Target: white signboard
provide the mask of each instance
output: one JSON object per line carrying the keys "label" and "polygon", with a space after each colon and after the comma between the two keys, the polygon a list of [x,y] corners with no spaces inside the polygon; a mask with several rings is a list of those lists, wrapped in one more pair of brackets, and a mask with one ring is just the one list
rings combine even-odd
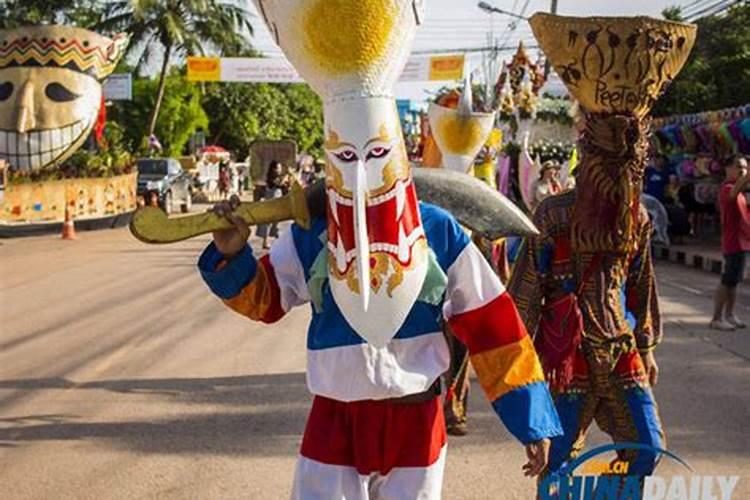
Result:
{"label": "white signboard", "polygon": [[103,89],[104,100],[132,100],[132,73],[113,73],[104,82]]}
{"label": "white signboard", "polygon": [[222,58],[221,62],[220,75],[221,81],[232,82],[272,82],[295,83],[303,83],[302,79],[296,71],[286,59],[280,58]]}
{"label": "white signboard", "polygon": [[[272,83],[300,83],[305,82],[285,58],[227,58],[189,57],[187,63],[187,81],[261,82]],[[403,82],[436,81],[453,81],[462,79],[465,65],[465,56],[453,54],[451,55],[413,56],[409,58],[399,81]]]}

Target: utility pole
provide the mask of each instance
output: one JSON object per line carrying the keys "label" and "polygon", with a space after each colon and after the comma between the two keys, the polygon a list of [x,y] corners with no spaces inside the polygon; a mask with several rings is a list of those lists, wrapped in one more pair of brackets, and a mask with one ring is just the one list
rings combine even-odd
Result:
{"label": "utility pole", "polygon": [[[550,70],[550,66],[549,59],[545,57],[545,63],[544,74],[545,80],[548,78]],[[550,12],[555,15],[557,12],[558,3],[557,0],[551,0]]]}

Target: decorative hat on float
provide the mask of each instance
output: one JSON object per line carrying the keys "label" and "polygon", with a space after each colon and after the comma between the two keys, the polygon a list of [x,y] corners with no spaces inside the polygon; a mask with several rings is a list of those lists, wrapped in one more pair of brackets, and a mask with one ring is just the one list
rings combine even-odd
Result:
{"label": "decorative hat on float", "polygon": [[45,25],[6,30],[0,30],[0,157],[6,160],[16,170],[35,170],[64,161],[82,145],[96,122],[102,99],[101,83],[113,70],[123,54],[128,41],[127,36],[118,34],[113,40],[81,28],[53,25]]}
{"label": "decorative hat on float", "polygon": [[461,172],[469,172],[477,155],[492,131],[495,120],[495,112],[474,112],[473,107],[473,100],[471,84],[467,78],[456,110],[436,103],[430,103],[428,111],[430,128],[442,155],[443,168]]}
{"label": "decorative hat on float", "polygon": [[640,194],[648,144],[649,111],[684,65],[695,40],[697,26],[645,17],[599,17],[579,18],[537,13],[530,20],[532,30],[546,56],[572,95],[580,104],[585,122],[579,138],[579,146],[583,154],[577,169],[577,192],[573,214],[571,242],[573,250],[587,252],[609,251],[627,252],[635,248]]}
{"label": "decorative hat on float", "polygon": [[416,0],[255,0],[271,32],[291,63],[322,99],[324,104],[328,238],[328,277],[333,298],[346,320],[359,335],[376,347],[382,347],[397,333],[421,291],[428,268],[428,251],[392,88],[404,67],[417,26],[423,16],[423,1]]}

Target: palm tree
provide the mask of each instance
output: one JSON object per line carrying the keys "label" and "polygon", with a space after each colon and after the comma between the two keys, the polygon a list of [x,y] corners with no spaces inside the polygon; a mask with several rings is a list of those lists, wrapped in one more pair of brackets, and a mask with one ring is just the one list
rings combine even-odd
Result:
{"label": "palm tree", "polygon": [[251,35],[250,13],[230,0],[117,0],[106,4],[103,20],[96,28],[106,32],[127,32],[131,37],[129,51],[141,50],[136,68],[140,69],[149,59],[156,48],[164,50],[156,99],[149,121],[148,137],[153,135],[164,93],[165,83],[171,57],[176,56],[184,57],[188,55],[205,54],[207,46],[213,48],[226,55],[249,48],[249,43],[243,32]]}
{"label": "palm tree", "polygon": [[89,28],[98,21],[98,17],[101,13],[100,0],[0,0],[0,29],[16,28],[21,26],[58,23],[63,24],[69,24],[85,28]]}

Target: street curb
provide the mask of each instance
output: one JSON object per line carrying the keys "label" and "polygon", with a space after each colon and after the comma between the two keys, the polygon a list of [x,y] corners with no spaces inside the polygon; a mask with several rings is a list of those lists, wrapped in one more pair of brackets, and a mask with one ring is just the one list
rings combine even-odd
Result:
{"label": "street curb", "polygon": [[[659,245],[653,245],[654,255],[657,259],[663,260],[710,272],[716,274],[721,274],[723,267],[723,258],[719,258],[702,254],[698,251],[677,247],[666,247]],[[750,266],[746,266],[744,280],[750,279]]]}

